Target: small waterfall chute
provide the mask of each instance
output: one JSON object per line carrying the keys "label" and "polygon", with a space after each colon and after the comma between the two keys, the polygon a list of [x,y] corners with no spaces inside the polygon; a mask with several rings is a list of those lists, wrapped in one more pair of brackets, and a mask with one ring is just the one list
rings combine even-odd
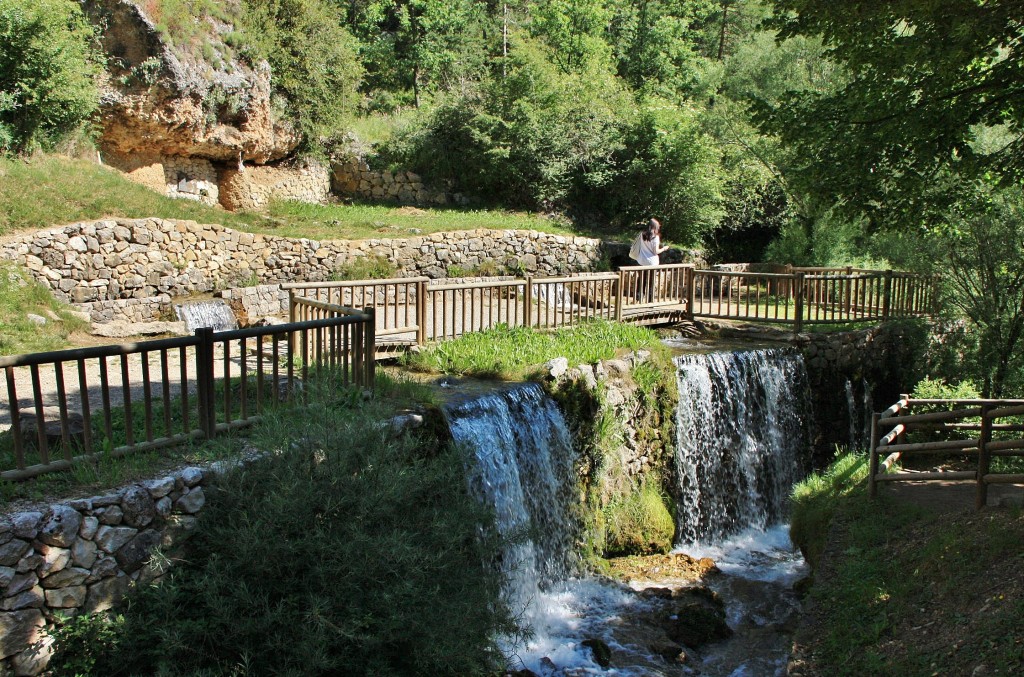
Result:
{"label": "small waterfall chute", "polygon": [[210,299],[198,301],[190,301],[173,305],[179,321],[184,321],[189,332],[194,332],[196,328],[206,327],[211,328],[215,331],[238,329],[238,321],[228,303],[222,299]]}
{"label": "small waterfall chute", "polygon": [[809,443],[806,413],[810,406],[807,375],[802,356],[792,349],[766,349],[736,352],[683,355],[676,357],[678,388],[676,468],[678,496],[677,543],[715,542],[747,528],[764,529],[782,519],[789,491],[802,472]]}

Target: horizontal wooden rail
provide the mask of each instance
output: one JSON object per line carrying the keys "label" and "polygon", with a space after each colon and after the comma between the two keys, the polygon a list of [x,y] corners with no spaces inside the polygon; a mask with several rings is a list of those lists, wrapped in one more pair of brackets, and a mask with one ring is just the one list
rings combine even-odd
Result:
{"label": "horizontal wooden rail", "polygon": [[[976,509],[986,506],[988,485],[1015,481],[1024,475],[1009,473],[992,473],[990,465],[992,457],[1024,457],[1024,423],[1018,417],[1024,416],[1024,400],[956,399],[915,399],[904,394],[899,401],[884,411],[873,415],[869,461],[869,493],[874,498],[879,482],[955,480],[971,479],[976,482]],[[902,457],[908,455],[937,454],[955,456],[976,466],[976,470],[941,472],[888,472]],[[978,437],[959,438],[966,430],[978,431]],[[922,434],[927,435],[924,439],[911,437]],[[926,409],[920,413],[910,413],[916,409]],[[1009,417],[1009,422],[998,422]]]}

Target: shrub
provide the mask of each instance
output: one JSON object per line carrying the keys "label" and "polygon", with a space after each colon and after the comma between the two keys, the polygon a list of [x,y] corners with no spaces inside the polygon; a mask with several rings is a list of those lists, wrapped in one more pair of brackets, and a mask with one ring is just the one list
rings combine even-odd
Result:
{"label": "shrub", "polygon": [[268,61],[272,67],[274,92],[290,101],[289,108],[305,138],[307,149],[315,150],[320,147],[321,137],[329,137],[340,130],[345,120],[354,112],[359,100],[356,91],[364,72],[359,60],[357,42],[338,20],[336,11],[326,0],[245,0],[243,23],[251,55]]}
{"label": "shrub", "polygon": [[0,0],[0,150],[21,152],[51,145],[80,126],[98,108],[98,93],[94,80],[100,72],[101,57],[94,44],[95,34],[76,3],[69,0]]}
{"label": "shrub", "polygon": [[399,269],[386,257],[381,255],[367,255],[354,258],[347,262],[336,266],[331,278],[336,281],[354,280],[385,279],[396,277]]}
{"label": "shrub", "polygon": [[320,395],[307,408],[268,422],[258,440],[260,448],[284,450],[231,472],[218,483],[184,559],[159,585],[146,588],[128,602],[120,644],[96,674],[291,674],[461,675],[490,674],[502,660],[493,643],[497,633],[515,629],[499,596],[500,573],[485,564],[496,557],[500,544],[487,511],[467,495],[462,458],[457,452],[407,436],[393,437],[387,427],[366,424],[380,415],[354,391],[339,391],[333,398]]}

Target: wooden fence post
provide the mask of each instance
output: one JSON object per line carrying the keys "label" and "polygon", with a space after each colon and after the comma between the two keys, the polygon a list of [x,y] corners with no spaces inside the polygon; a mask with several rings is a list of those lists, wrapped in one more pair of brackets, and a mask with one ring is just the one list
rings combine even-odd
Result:
{"label": "wooden fence post", "polygon": [[626,272],[620,268],[618,272],[619,276],[616,287],[615,316],[615,321],[620,322],[622,321],[622,315],[624,294],[625,278]]}
{"label": "wooden fence post", "polygon": [[[213,329],[208,327],[200,327],[195,330],[195,336],[197,340],[196,351],[196,370],[198,411],[201,428],[206,439],[213,439],[216,434],[216,419],[214,389]],[[225,387],[231,387],[227,383]]]}
{"label": "wooden fence post", "polygon": [[525,323],[526,327],[531,328],[534,326],[533,310],[533,278],[531,275],[527,275],[525,279],[525,294],[524,305]]}
{"label": "wooden fence post", "polygon": [[362,309],[368,318],[364,335],[365,341],[365,361],[364,369],[366,381],[363,386],[372,390],[375,385],[375,367],[376,363],[375,350],[375,310],[373,306],[369,306]]}
{"label": "wooden fence post", "polygon": [[688,320],[693,321],[695,314],[694,308],[695,300],[695,267],[692,265],[685,269],[684,281],[685,291],[686,316]]}
{"label": "wooden fence post", "polygon": [[804,281],[804,272],[797,272],[793,283],[795,286],[794,292],[795,298],[795,331],[798,332],[802,331],[805,300]]}
{"label": "wooden fence post", "polygon": [[891,305],[893,272],[892,270],[885,270],[884,275],[883,306],[882,311],[882,319],[885,320],[889,318]]}
{"label": "wooden fence post", "polygon": [[990,460],[990,453],[988,446],[992,437],[992,419],[990,415],[990,405],[982,405],[981,418],[981,429],[979,437],[976,506],[979,511],[987,505],[987,484],[984,477],[989,473]]}
{"label": "wooden fence post", "polygon": [[427,280],[420,280],[417,284],[417,324],[418,328],[417,335],[417,344],[421,346],[425,345],[427,341]]}

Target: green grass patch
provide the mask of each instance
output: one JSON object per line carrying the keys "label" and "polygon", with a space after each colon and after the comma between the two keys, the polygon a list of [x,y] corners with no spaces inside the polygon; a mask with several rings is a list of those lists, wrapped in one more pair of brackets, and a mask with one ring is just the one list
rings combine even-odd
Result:
{"label": "green grass patch", "polygon": [[501,326],[491,330],[463,335],[457,339],[434,344],[408,358],[408,365],[419,370],[480,377],[512,379],[522,377],[528,369],[556,357],[566,357],[571,365],[588,364],[613,357],[621,350],[660,349],[661,345],[656,333],[644,327],[599,320],[551,332],[543,332],[523,327],[513,328]]}
{"label": "green grass patch", "polygon": [[268,210],[275,224],[269,228],[264,224],[253,225],[258,232],[290,237],[304,237],[321,240],[388,238],[402,238],[439,232],[481,229],[507,230],[532,230],[567,235],[573,234],[568,221],[537,214],[496,210],[480,210],[441,208],[429,209],[375,205],[319,205],[289,201],[272,201]]}
{"label": "green grass patch", "polygon": [[[67,305],[55,299],[48,288],[31,277],[26,270],[4,262],[0,267],[0,355],[10,355],[55,350],[65,347],[71,332],[88,330],[90,324],[73,313]],[[31,314],[43,319],[44,323],[40,324],[38,319],[30,319]],[[0,180],[0,191],[4,184]]]}
{"label": "green grass patch", "polygon": [[250,231],[253,227],[270,223],[264,216],[229,212],[190,201],[171,199],[130,181],[116,171],[91,162],[54,155],[43,155],[26,160],[20,159],[0,158],[0,235],[76,222],[96,220],[104,217],[178,219],[220,224],[235,229]]}
{"label": "green grass patch", "polygon": [[862,485],[853,485],[864,473],[865,458],[844,454],[826,471],[803,482],[794,492],[794,533],[794,540],[806,542],[812,530],[823,540],[827,531],[833,540],[826,559],[817,562],[811,617],[805,623],[808,635],[799,641],[808,648],[804,657],[812,674],[845,675],[889,675],[978,674],[977,667],[983,664],[985,674],[1019,674],[1024,666],[1024,647],[1019,630],[1024,620],[1024,583],[1018,574],[1024,557],[1024,517],[1019,510],[944,513],[886,496],[870,501]]}
{"label": "green grass patch", "polygon": [[604,558],[629,555],[667,554],[671,549],[675,532],[675,526],[668,498],[655,483],[643,485],[611,502],[603,511],[603,520],[605,532]]}
{"label": "green grass patch", "polygon": [[868,456],[847,452],[839,452],[833,462],[826,469],[810,474],[793,488],[791,497],[792,511],[790,531],[792,539],[801,549],[805,558],[812,567],[816,567],[826,543],[829,525],[840,500],[856,492],[862,493],[868,474]]}

